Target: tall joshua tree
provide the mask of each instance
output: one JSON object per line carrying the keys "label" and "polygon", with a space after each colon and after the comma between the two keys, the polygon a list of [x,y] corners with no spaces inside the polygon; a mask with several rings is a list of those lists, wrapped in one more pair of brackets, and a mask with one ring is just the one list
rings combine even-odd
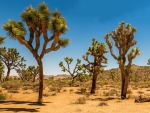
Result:
{"label": "tall joshua tree", "polygon": [[[138,42],[134,40],[134,33],[137,31],[135,27],[132,27],[130,24],[123,22],[121,23],[120,23],[116,30],[115,30],[112,32],[108,34],[106,34],[105,38],[106,42],[109,47],[111,55],[115,58],[114,59],[118,61],[119,67],[121,71],[122,86],[121,91],[121,99],[125,99],[126,97],[127,91],[129,80],[129,74],[132,62],[133,59],[138,55],[140,55],[140,50],[137,48],[132,49],[128,55],[127,54],[127,58],[126,59],[126,55],[129,49],[137,43]],[[113,41],[114,39],[115,45],[119,51],[119,55],[118,57],[114,54],[113,50],[112,46],[113,48],[113,43],[111,42],[110,41],[109,37],[112,37]],[[128,57],[128,63],[126,66],[126,60]]]}
{"label": "tall joshua tree", "polygon": [[79,59],[77,59],[77,62],[73,71],[72,73],[70,69],[70,64],[72,63],[73,59],[71,58],[65,57],[64,60],[66,61],[67,65],[68,68],[66,68],[63,64],[63,62],[60,62],[59,65],[63,70],[62,71],[66,72],[66,71],[71,75],[72,81],[71,79],[72,85],[74,83],[74,79],[79,76],[86,73],[86,69],[82,66],[84,65],[79,64],[81,63],[81,60]]}
{"label": "tall joshua tree", "polygon": [[[50,52],[58,50],[61,47],[65,47],[69,44],[70,40],[69,39],[61,38],[59,37],[63,34],[68,30],[68,28],[66,24],[66,19],[62,17],[61,13],[56,10],[54,12],[50,12],[47,5],[44,3],[40,3],[36,9],[32,8],[32,6],[27,7],[21,14],[21,19],[23,20],[18,22],[13,20],[8,20],[8,22],[3,25],[4,30],[6,31],[8,36],[14,39],[17,39],[22,45],[26,46],[33,55],[37,62],[39,67],[39,75],[40,73],[39,80],[39,92],[38,103],[41,104],[42,104],[43,100],[42,101],[43,87],[43,66],[42,59],[44,56],[46,54]],[[24,23],[27,25],[29,32],[29,38],[25,38],[26,32],[27,34]],[[48,31],[50,31],[52,35],[50,36],[48,36]],[[35,45],[33,47],[33,41],[35,41]],[[43,38],[44,42],[42,44],[41,41]],[[39,52],[39,49],[42,45],[42,48]],[[50,43],[49,45],[47,44]]]}
{"label": "tall joshua tree", "polygon": [[0,60],[6,65],[7,69],[7,74],[5,80],[7,81],[9,78],[9,76],[11,69],[15,69],[18,68],[19,65],[26,61],[26,60],[23,59],[25,58],[20,56],[18,51],[16,50],[18,49],[12,48],[8,48],[8,52],[5,47],[1,47],[0,50]]}
{"label": "tall joshua tree", "polygon": [[[103,55],[108,52],[106,49],[105,44],[103,43],[101,43],[94,39],[92,39],[92,47],[89,47],[88,51],[86,53],[86,57],[84,54],[83,59],[89,63],[86,65],[84,63],[84,67],[88,70],[90,74],[92,74],[93,77],[92,81],[92,85],[91,92],[92,94],[95,93],[96,87],[96,82],[98,74],[102,71],[103,71],[103,67],[107,67],[102,64],[106,64],[107,62],[107,58]],[[94,61],[92,62],[89,61],[88,56],[90,55],[94,57]]]}

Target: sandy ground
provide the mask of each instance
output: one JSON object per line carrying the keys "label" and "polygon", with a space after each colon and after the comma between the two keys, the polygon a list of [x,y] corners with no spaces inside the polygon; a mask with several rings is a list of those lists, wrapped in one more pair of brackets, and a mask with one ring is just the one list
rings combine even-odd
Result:
{"label": "sandy ground", "polygon": [[[143,91],[145,95],[146,94],[150,94],[150,91],[145,91],[148,89],[144,88],[136,90],[132,90],[133,94],[130,94],[130,99],[122,100],[118,99],[121,97],[117,96],[104,96],[103,92],[105,91],[106,92],[110,90],[104,90],[104,86],[103,88],[99,88],[94,95],[86,96],[88,94],[83,94],[77,93],[77,92],[79,88],[77,87],[63,87],[61,91],[56,93],[56,95],[52,96],[50,95],[55,92],[48,92],[48,88],[44,90],[44,93],[49,94],[49,96],[45,97],[44,95],[43,100],[44,101],[43,105],[37,105],[36,100],[37,102],[38,93],[34,92],[31,90],[26,90],[18,89],[19,93],[8,93],[9,97],[5,102],[0,102],[0,113],[37,113],[35,112],[44,113],[150,113],[150,104],[149,102],[141,103],[134,103],[134,96],[138,96],[140,94],[136,93],[139,91]],[[86,97],[86,99],[87,99],[85,104],[77,104],[75,103],[79,97]],[[104,101],[101,99],[107,99],[106,104],[107,102],[107,106],[99,106],[99,103]],[[70,89],[73,89],[73,92],[70,92]],[[7,92],[7,90],[3,90],[3,92]],[[120,90],[117,89],[118,93]],[[65,93],[64,89],[66,89]]]}

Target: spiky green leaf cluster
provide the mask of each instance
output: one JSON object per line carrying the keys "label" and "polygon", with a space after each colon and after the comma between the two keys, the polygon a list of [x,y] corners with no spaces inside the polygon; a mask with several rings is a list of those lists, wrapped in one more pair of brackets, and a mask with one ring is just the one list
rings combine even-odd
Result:
{"label": "spiky green leaf cluster", "polygon": [[38,5],[37,9],[32,8],[32,6],[27,7],[23,13],[22,11],[21,17],[23,21],[28,23],[32,23],[37,26],[37,27],[41,25],[42,21],[43,22],[47,24],[49,23],[50,19],[50,12],[46,4],[44,3],[42,3]]}
{"label": "spiky green leaf cluster", "polygon": [[0,45],[4,43],[5,39],[5,37],[0,36]]}
{"label": "spiky green leaf cluster", "polygon": [[3,28],[6,32],[7,36],[13,38],[11,39],[15,39],[21,36],[27,35],[26,34],[26,30],[22,22],[17,22],[13,20],[8,20],[8,22],[3,25]]}
{"label": "spiky green leaf cluster", "polygon": [[53,13],[53,15],[51,21],[49,23],[48,27],[51,31],[52,33],[56,32],[61,33],[65,33],[68,29],[68,28],[66,24],[66,19],[63,17],[61,15],[56,9]]}
{"label": "spiky green leaf cluster", "polygon": [[60,38],[58,42],[59,45],[64,48],[69,45],[70,41],[70,39],[64,38]]}

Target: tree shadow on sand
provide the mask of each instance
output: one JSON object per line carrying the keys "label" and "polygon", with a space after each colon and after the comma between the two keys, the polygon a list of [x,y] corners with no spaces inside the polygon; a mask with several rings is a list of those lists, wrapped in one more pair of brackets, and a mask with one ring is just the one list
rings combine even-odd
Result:
{"label": "tree shadow on sand", "polygon": [[[15,104],[13,105],[17,104],[15,105],[19,104],[23,104],[35,106],[46,106],[46,104],[44,103],[50,103],[52,102],[43,102],[43,104],[38,104],[37,102],[33,102],[21,101],[0,101],[0,104],[6,105],[12,104],[10,105]],[[23,111],[30,112],[39,112],[39,110],[37,110],[41,108],[22,108],[23,107],[10,108],[7,106],[7,108],[0,108],[0,111],[6,111],[19,112]]]}
{"label": "tree shadow on sand", "polygon": [[28,112],[40,112],[36,109],[38,108],[0,108],[0,111],[6,111],[19,112],[23,111]]}

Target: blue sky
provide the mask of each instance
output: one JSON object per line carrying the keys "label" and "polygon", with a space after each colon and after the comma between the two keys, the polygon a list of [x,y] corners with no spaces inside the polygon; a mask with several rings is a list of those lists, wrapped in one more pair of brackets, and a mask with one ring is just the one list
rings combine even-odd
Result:
{"label": "blue sky", "polygon": [[[69,74],[61,71],[61,69],[58,64],[61,61],[63,61],[65,65],[64,59],[66,56],[71,57],[74,59],[71,65],[71,70],[73,70],[76,63],[76,59],[78,58],[82,60],[82,63],[87,63],[82,59],[82,55],[85,55],[87,48],[91,46],[92,38],[96,38],[99,41],[105,43],[104,37],[106,33],[110,32],[115,29],[122,20],[128,23],[137,28],[138,32],[135,33],[135,39],[138,43],[133,47],[139,47],[141,52],[141,56],[137,56],[133,61],[133,64],[144,66],[147,65],[147,61],[150,57],[150,53],[148,48],[150,48],[150,28],[149,30],[150,24],[150,0],[0,0],[0,14],[1,12],[0,21],[0,35],[1,35],[6,37],[6,32],[2,29],[2,25],[8,21],[8,19],[12,19],[17,21],[21,21],[20,15],[23,10],[31,4],[36,9],[37,5],[44,1],[49,7],[50,11],[54,11],[56,8],[66,19],[69,30],[63,35],[60,37],[65,37],[70,39],[71,43],[66,48],[62,48],[57,51],[46,54],[43,59],[44,74],[46,75]],[[12,48],[16,48],[20,53],[20,55],[24,57],[27,61],[26,62],[27,66],[32,65],[37,65],[37,63],[33,56],[25,46],[20,44],[17,40],[13,40],[8,37],[5,42],[2,47]],[[106,69],[117,68],[118,66],[117,61],[108,53],[104,55],[108,58],[108,63]],[[16,75],[16,73],[13,69],[9,75]],[[114,46],[114,53],[118,55],[118,51]],[[28,38],[28,34],[26,37]],[[92,58],[89,59],[92,60]]]}

